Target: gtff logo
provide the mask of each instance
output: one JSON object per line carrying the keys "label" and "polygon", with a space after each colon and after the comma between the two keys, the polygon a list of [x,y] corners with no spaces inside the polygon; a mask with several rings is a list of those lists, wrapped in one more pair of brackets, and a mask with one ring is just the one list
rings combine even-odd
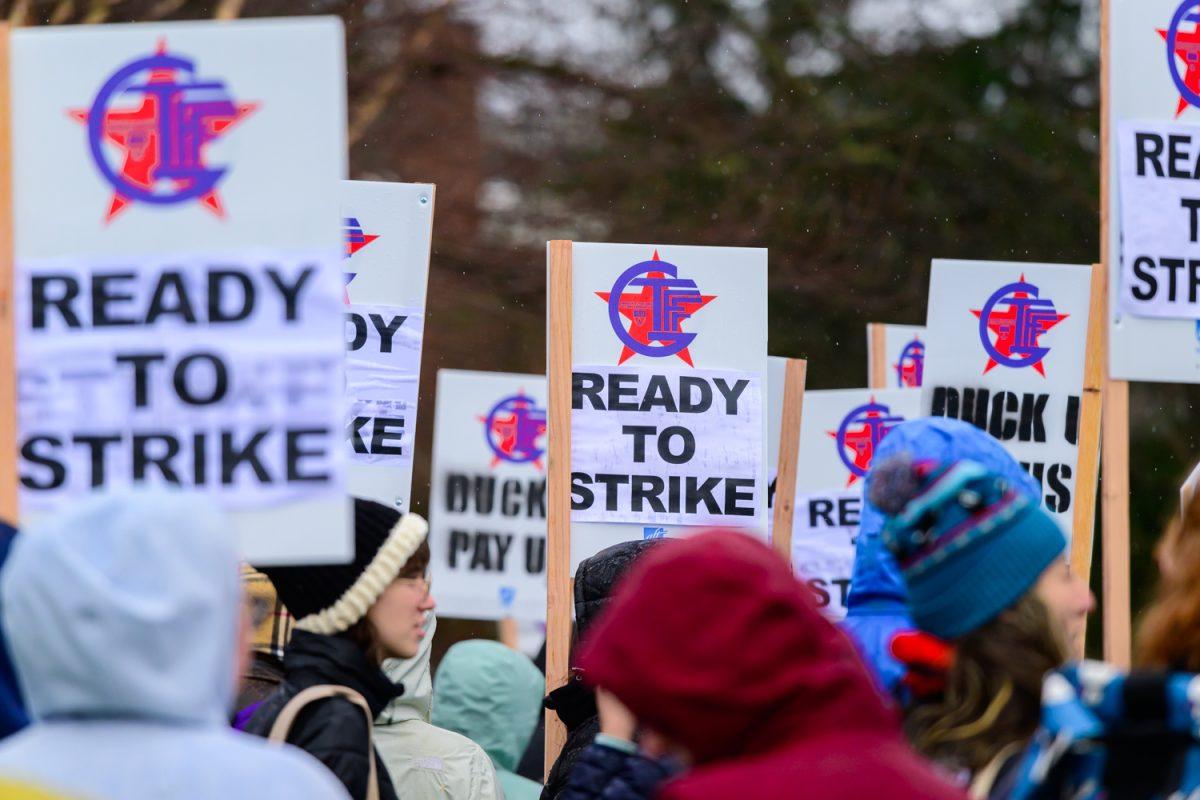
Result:
{"label": "gtff logo", "polygon": [[918,338],[914,338],[902,350],[897,363],[893,366],[896,372],[898,385],[905,388],[921,387],[923,378],[923,366],[925,354],[925,345]]}
{"label": "gtff logo", "polygon": [[[1179,95],[1175,113],[1177,119],[1189,106],[1200,107],[1200,13],[1196,12],[1200,4],[1200,0],[1185,0],[1178,7],[1167,29],[1157,29],[1158,33],[1166,43],[1166,59],[1169,73]],[[1181,75],[1180,66],[1184,69]]]}
{"label": "gtff logo", "polygon": [[[640,262],[625,270],[617,279],[610,292],[596,292],[597,296],[608,305],[610,325],[623,345],[617,364],[623,364],[635,354],[656,358],[676,356],[690,366],[694,366],[689,349],[697,334],[682,331],[682,323],[714,299],[714,295],[702,295],[694,281],[680,276],[678,266],[661,260],[656,250],[651,260]],[[637,293],[625,291],[630,288],[637,289]]]}
{"label": "gtff logo", "polygon": [[905,421],[904,417],[892,413],[889,406],[878,402],[872,397],[868,403],[855,407],[843,419],[837,431],[828,431],[829,435],[834,437],[839,457],[850,473],[846,486],[851,486],[860,478],[865,477],[871,465],[876,447],[894,427]]}
{"label": "gtff logo", "polygon": [[492,468],[502,462],[519,464],[530,463],[542,470],[541,458],[545,451],[540,442],[547,429],[547,414],[545,409],[537,406],[533,399],[520,392],[498,401],[485,417],[480,418],[483,423],[485,440],[493,455]]}
{"label": "gtff logo", "polygon": [[68,115],[87,126],[87,139],[94,165],[114,190],[105,221],[110,221],[132,202],[161,206],[196,200],[220,218],[225,212],[216,186],[229,170],[206,163],[205,145],[219,138],[258,107],[257,103],[235,102],[222,80],[199,77],[194,60],[169,52],[163,39],[153,54],[132,60],[115,71],[103,84],[88,109],[69,109]]}
{"label": "gtff logo", "polygon": [[1045,371],[1043,361],[1051,349],[1041,345],[1040,337],[1069,316],[1058,313],[1052,300],[1041,295],[1039,288],[1025,280],[1023,273],[1018,281],[1002,286],[992,294],[982,308],[970,310],[979,320],[978,330],[981,343],[989,358],[983,370],[985,374],[998,365],[1015,369],[1031,367],[1044,377]]}

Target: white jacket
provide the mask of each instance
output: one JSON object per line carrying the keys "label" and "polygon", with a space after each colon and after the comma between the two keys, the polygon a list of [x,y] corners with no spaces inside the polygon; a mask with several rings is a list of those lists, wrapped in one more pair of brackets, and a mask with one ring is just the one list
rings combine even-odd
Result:
{"label": "white jacket", "polygon": [[348,800],[342,785],[316,761],[295,747],[269,745],[265,740],[230,730],[227,716],[234,699],[238,621],[242,612],[239,566],[228,521],[197,495],[145,489],[93,496],[19,535],[0,575],[0,612],[14,664],[33,720],[28,728],[0,743],[0,779],[24,780],[67,795],[98,800]]}
{"label": "white jacket", "polygon": [[407,800],[502,800],[503,794],[498,785],[491,760],[481,747],[462,735],[429,724],[433,692],[430,665],[430,651],[436,628],[436,619],[430,611],[426,621],[426,634],[417,655],[410,659],[385,661],[383,667],[391,681],[404,684],[404,694],[392,702],[376,720],[375,745],[387,768],[398,796]]}

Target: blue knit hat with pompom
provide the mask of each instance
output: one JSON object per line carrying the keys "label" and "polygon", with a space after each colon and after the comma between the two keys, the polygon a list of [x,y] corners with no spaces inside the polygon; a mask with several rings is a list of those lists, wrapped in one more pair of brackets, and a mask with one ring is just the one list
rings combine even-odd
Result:
{"label": "blue knit hat with pompom", "polygon": [[972,461],[941,464],[898,456],[874,467],[869,500],[888,517],[881,535],[886,546],[896,557],[909,591],[909,606],[915,623],[923,630],[948,641],[978,628],[1008,608],[1032,588],[1043,571],[1064,551],[1067,542],[1057,523],[1036,502],[1013,490],[1004,479]]}

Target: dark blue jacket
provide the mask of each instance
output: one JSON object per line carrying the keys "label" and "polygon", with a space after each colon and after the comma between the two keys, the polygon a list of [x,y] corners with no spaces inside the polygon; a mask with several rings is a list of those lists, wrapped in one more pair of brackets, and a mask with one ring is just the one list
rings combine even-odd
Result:
{"label": "dark blue jacket", "polygon": [[[864,499],[846,616],[841,625],[855,641],[864,659],[873,669],[883,688],[890,694],[896,694],[904,669],[890,654],[890,641],[897,631],[914,629],[914,625],[907,609],[907,593],[896,562],[882,543],[883,514]],[[878,464],[897,454],[909,454],[913,459],[946,462],[969,459],[1009,479],[1018,490],[1040,501],[1040,487],[996,439],[969,424],[958,420],[935,417],[905,422],[890,431],[874,452],[873,463]],[[865,491],[869,491],[873,475],[867,474]]]}
{"label": "dark blue jacket", "polygon": [[621,749],[598,740],[585,748],[573,768],[565,791],[559,796],[561,800],[646,800],[652,797],[660,783],[671,774],[663,763],[646,757],[630,750]]}
{"label": "dark blue jacket", "polygon": [[[3,635],[0,635],[0,740],[28,726],[28,718],[12,664]],[[7,560],[11,545],[17,533],[16,529],[0,521],[0,566]]]}

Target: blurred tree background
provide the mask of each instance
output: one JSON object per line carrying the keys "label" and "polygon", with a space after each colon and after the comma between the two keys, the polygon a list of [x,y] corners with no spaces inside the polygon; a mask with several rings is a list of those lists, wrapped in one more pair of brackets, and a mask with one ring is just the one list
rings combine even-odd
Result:
{"label": "blurred tree background", "polygon": [[[544,369],[544,242],[549,238],[764,246],[770,248],[772,353],[808,357],[810,388],[859,387],[866,382],[866,322],[922,323],[931,257],[1088,263],[1099,259],[1099,0],[383,0],[8,0],[0,9],[16,25],[335,14],[346,24],[349,66],[351,175],[363,179],[434,182],[437,193],[419,444],[426,454],[431,442],[434,376],[439,367],[539,372]],[[1196,456],[1195,388],[1137,384],[1131,392],[1134,607],[1146,602],[1155,575],[1149,551],[1176,502],[1178,482]],[[421,510],[428,495],[428,459],[419,458],[414,503]]]}

